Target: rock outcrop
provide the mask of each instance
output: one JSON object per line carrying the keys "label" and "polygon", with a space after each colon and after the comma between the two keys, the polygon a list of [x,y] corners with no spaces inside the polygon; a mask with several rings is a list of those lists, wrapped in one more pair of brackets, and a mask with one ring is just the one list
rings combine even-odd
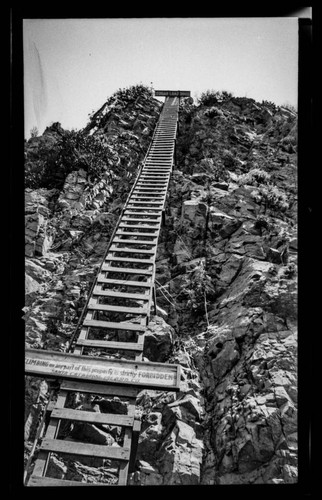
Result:
{"label": "rock outcrop", "polygon": [[[158,246],[156,284],[158,309],[148,325],[144,355],[146,360],[181,363],[182,379],[179,393],[143,390],[138,397],[138,409],[142,422],[135,469],[129,477],[132,485],[248,484],[293,483],[297,480],[297,114],[269,103],[233,97],[226,93],[207,94],[195,105],[184,99],[181,106],[175,170],[170,184],[165,223]],[[29,346],[65,351],[68,346],[89,290],[139,163],[143,158],[160,110],[160,105],[147,89],[138,86],[115,94],[91,118],[88,125],[76,139],[57,127],[43,134],[50,137],[51,161],[47,164],[41,153],[49,139],[33,138],[25,145],[30,184],[26,191],[26,341]],[[50,465],[53,477],[113,483],[113,464],[81,463],[74,458],[68,461],[54,456]],[[49,389],[40,380],[28,378],[26,414],[26,458]],[[87,425],[79,425],[72,429],[65,429],[66,439],[90,439],[94,442],[118,445],[121,439],[117,429],[100,429]],[[72,407],[90,404],[93,411],[105,411],[121,401],[86,401],[70,401]],[[93,162],[82,147],[86,143],[94,158],[97,151],[106,157],[106,169]],[[62,148],[67,144],[74,146],[68,156]],[[57,169],[55,177],[50,169],[54,163]]]}

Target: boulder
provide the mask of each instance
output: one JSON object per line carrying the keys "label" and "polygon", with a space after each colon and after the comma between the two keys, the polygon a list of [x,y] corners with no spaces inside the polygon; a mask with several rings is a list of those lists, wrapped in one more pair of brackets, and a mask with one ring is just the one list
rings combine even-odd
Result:
{"label": "boulder", "polygon": [[163,362],[168,359],[169,355],[171,351],[173,340],[173,330],[171,326],[167,324],[163,318],[159,316],[153,316],[150,321],[147,328],[145,336],[144,351],[144,356],[148,358],[150,361],[154,361]]}

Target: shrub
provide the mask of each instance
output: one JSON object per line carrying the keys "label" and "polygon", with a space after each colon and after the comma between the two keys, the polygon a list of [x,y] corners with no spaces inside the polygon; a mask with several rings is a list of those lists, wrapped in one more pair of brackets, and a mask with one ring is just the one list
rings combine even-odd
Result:
{"label": "shrub", "polygon": [[238,161],[231,151],[227,150],[224,150],[222,154],[222,160],[225,168],[229,169],[232,168],[236,167],[236,166],[238,163]]}
{"label": "shrub", "polygon": [[204,114],[209,118],[217,117],[221,117],[225,115],[224,114],[218,107],[214,106],[210,107],[212,108],[206,110]]}
{"label": "shrub", "polygon": [[102,143],[96,136],[88,136],[76,131],[65,131],[57,141],[53,144],[44,144],[39,147],[36,157],[27,151],[25,165],[25,186],[34,189],[43,187],[49,189],[56,188],[61,189],[67,175],[74,170],[84,169],[93,180],[99,178],[102,174],[113,162],[114,155],[110,148]]}
{"label": "shrub", "polygon": [[275,210],[285,211],[289,206],[288,200],[286,194],[277,188],[277,186],[267,185],[269,186],[260,185],[256,190],[252,191],[251,195],[255,201],[265,204],[265,209],[268,208]]}
{"label": "shrub", "polygon": [[192,310],[195,314],[202,315],[207,314],[207,302],[213,300],[216,294],[215,288],[211,278],[207,273],[205,269],[204,264],[201,262],[199,266],[190,274],[189,286],[187,291],[189,298],[187,302],[187,307]]}
{"label": "shrub", "polygon": [[273,111],[275,112],[277,109],[277,107],[275,103],[271,101],[266,100],[262,100],[262,105],[267,107]]}
{"label": "shrub", "polygon": [[199,98],[198,99],[198,104],[201,105],[208,106],[212,106],[216,104],[229,99],[233,97],[232,93],[225,91],[220,91],[208,90],[204,92],[203,92]]}
{"label": "shrub", "polygon": [[260,231],[261,233],[262,231],[262,229],[270,230],[271,229],[271,225],[267,218],[263,215],[258,215],[255,221],[254,226],[255,229]]}
{"label": "shrub", "polygon": [[141,84],[130,86],[122,89],[118,89],[112,96],[107,99],[107,104],[112,104],[115,100],[119,100],[127,102],[135,100],[141,96],[144,97],[153,97],[153,92],[151,88],[145,85]]}
{"label": "shrub", "polygon": [[35,126],[31,128],[30,132],[30,136],[33,138],[38,137],[39,133],[38,128]]}
{"label": "shrub", "polygon": [[238,184],[246,184],[253,185],[254,183],[258,185],[259,184],[268,184],[270,180],[270,174],[269,174],[265,171],[259,168],[254,168],[248,172],[247,173],[240,176],[239,175],[238,181],[237,179]]}

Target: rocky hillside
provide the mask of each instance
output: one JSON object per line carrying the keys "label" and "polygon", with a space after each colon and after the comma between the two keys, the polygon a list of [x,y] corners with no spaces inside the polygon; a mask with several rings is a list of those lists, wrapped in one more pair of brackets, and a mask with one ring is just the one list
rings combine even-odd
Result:
{"label": "rocky hillside", "polygon": [[[176,165],[169,191],[165,224],[158,249],[156,275],[158,315],[151,318],[144,351],[145,360],[181,363],[183,375],[179,394],[143,390],[138,397],[138,410],[143,418],[135,470],[129,479],[134,485],[291,483],[297,481],[297,319],[297,116],[294,111],[265,102],[208,91],[194,105],[190,99],[182,100],[176,154]],[[25,145],[26,171],[26,306],[24,312],[27,346],[62,351],[66,350],[124,201],[147,149],[161,106],[148,89],[140,85],[116,93],[92,116],[84,130],[68,132],[55,123],[40,137],[31,138]],[[46,382],[28,376],[26,384],[25,429],[27,460],[49,390]],[[110,482],[98,465],[69,462],[53,457],[50,475],[69,479]],[[113,433],[92,431],[91,436],[99,442],[118,441]],[[85,429],[78,430],[77,439],[84,439]]]}

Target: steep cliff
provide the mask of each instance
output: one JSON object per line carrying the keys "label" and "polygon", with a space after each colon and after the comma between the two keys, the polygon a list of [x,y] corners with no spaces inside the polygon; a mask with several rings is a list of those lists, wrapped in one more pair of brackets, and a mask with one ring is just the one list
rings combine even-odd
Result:
{"label": "steep cliff", "polygon": [[[131,485],[291,483],[297,481],[297,342],[296,337],[297,295],[297,114],[291,110],[269,103],[234,97],[227,93],[206,92],[195,105],[189,100],[182,100],[176,154],[176,167],[170,184],[165,223],[158,248],[156,276],[158,315],[151,318],[146,338],[144,355],[147,360],[181,363],[183,375],[179,394],[143,390],[138,397],[138,411],[143,419],[135,469],[130,478]],[[91,118],[86,128],[79,132],[66,132],[56,123],[41,136],[30,139],[26,145],[26,344],[65,352],[121,208],[146,151],[161,105],[144,86],[137,86],[114,94]],[[47,382],[28,377],[26,385],[26,460],[29,455],[38,421],[48,394]],[[65,463],[57,459],[51,465],[54,476],[95,482],[98,468],[91,464]]]}

